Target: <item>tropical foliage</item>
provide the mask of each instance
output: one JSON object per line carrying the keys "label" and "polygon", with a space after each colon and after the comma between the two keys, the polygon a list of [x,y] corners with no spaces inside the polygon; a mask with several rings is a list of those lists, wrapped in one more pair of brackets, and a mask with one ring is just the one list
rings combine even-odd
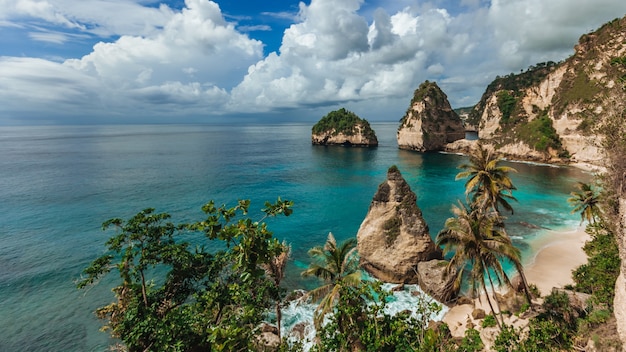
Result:
{"label": "tropical foliage", "polygon": [[350,238],[343,242],[338,246],[333,234],[329,233],[326,241],[323,246],[317,246],[309,250],[309,255],[313,260],[308,269],[302,272],[302,277],[316,277],[320,279],[325,283],[321,286],[308,292],[307,295],[314,301],[319,301],[319,305],[315,313],[315,326],[319,328],[326,314],[332,312],[333,308],[339,301],[342,287],[355,287],[360,285],[362,276],[358,264],[358,259],[355,254],[356,250],[356,238]]}
{"label": "tropical foliage", "polygon": [[[263,221],[266,217],[291,214],[292,202],[279,200],[274,203],[266,203],[263,219],[256,221],[246,218],[250,201],[242,200],[234,208],[216,207],[212,201],[202,207],[207,218],[194,223],[174,225],[167,213],[156,214],[153,209],[146,209],[127,220],[117,218],[106,221],[102,228],[116,227],[117,233],[106,242],[107,252],[92,262],[77,285],[80,289],[96,283],[112,271],[119,273],[119,283],[113,289],[116,298],[114,302],[97,310],[96,315],[105,321],[105,329],[123,342],[129,351],[232,351],[253,349],[256,342],[255,335],[265,313],[279,295],[276,280],[269,279],[262,268],[285,252],[285,247],[274,238]],[[203,243],[222,250],[209,251]],[[194,238],[199,245],[194,245],[184,240]]]}
{"label": "tropical foliage", "polygon": [[494,149],[485,147],[479,142],[469,155],[469,163],[463,164],[459,167],[463,171],[457,174],[456,180],[468,178],[465,185],[468,201],[473,208],[477,208],[486,211],[492,209],[499,213],[500,206],[513,214],[513,209],[509,202],[511,200],[516,200],[512,195],[512,191],[516,189],[508,173],[517,172],[514,168],[506,166],[500,165],[501,161],[495,154]]}
{"label": "tropical foliage", "polygon": [[573,271],[573,277],[575,284],[574,288],[578,291],[591,294],[596,305],[600,305],[612,312],[613,306],[613,299],[615,292],[615,283],[620,270],[620,259],[615,235],[608,228],[604,221],[602,220],[588,226],[587,231],[591,236],[591,240],[586,243],[583,248],[588,257],[587,263],[580,266]]}
{"label": "tropical foliage", "polygon": [[600,194],[589,184],[581,182],[577,182],[578,191],[571,192],[571,197],[567,200],[574,208],[571,213],[581,212],[581,223],[586,220],[590,223],[595,223],[600,214]]}
{"label": "tropical foliage", "polygon": [[320,119],[312,128],[312,133],[315,134],[331,133],[335,135],[339,134],[352,135],[358,131],[356,126],[361,126],[363,134],[368,137],[375,137],[375,133],[371,128],[368,121],[364,119],[362,119],[354,113],[341,107],[339,110],[332,111]]}
{"label": "tropical foliage", "polygon": [[407,311],[392,315],[386,312],[387,303],[391,294],[383,289],[380,282],[364,281],[357,286],[342,286],[339,291],[339,298],[333,315],[329,318],[327,323],[318,331],[319,343],[313,350],[322,352],[337,351],[442,351],[453,350],[453,344],[446,325],[441,325],[435,328],[429,328],[430,317],[442,309],[439,305],[424,299],[414,309],[414,315]]}
{"label": "tropical foliage", "polygon": [[456,286],[460,286],[463,279],[467,279],[469,286],[469,294],[473,297],[479,296],[481,290],[485,295],[490,308],[495,315],[495,310],[488,291],[486,287],[490,286],[495,294],[496,284],[511,286],[511,282],[502,265],[504,260],[514,263],[516,267],[521,268],[520,252],[512,243],[509,237],[504,230],[502,223],[494,212],[485,212],[479,208],[472,209],[460,203],[459,206],[454,206],[452,210],[455,217],[450,218],[446,221],[444,229],[439,233],[436,239],[437,244],[443,247],[444,254],[453,253],[446,270],[449,274],[455,268],[457,273]]}

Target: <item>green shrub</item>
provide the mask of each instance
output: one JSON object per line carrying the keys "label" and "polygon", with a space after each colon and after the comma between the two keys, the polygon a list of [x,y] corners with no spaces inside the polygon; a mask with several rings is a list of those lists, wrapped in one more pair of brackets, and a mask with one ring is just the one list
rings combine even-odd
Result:
{"label": "green shrub", "polygon": [[620,259],[616,240],[614,235],[602,221],[595,224],[590,224],[587,228],[588,233],[592,236],[592,240],[587,242],[583,248],[589,257],[587,263],[582,265],[574,270],[573,275],[576,290],[586,293],[592,294],[594,303],[605,305],[611,312],[613,308],[613,300],[616,280],[620,269]]}
{"label": "green shrub", "polygon": [[508,123],[515,107],[517,102],[516,98],[507,91],[501,91],[497,93],[497,104],[499,109],[502,114],[501,123],[505,124]]}
{"label": "green shrub", "polygon": [[490,314],[488,316],[487,314],[481,324],[482,327],[485,328],[493,327],[497,325],[496,319],[494,315]]}
{"label": "green shrub", "polygon": [[537,150],[542,151],[546,151],[550,148],[557,149],[561,149],[561,142],[558,134],[552,125],[552,120],[545,114],[519,127],[517,132],[520,139],[521,139]]}
{"label": "green shrub", "polygon": [[483,351],[484,345],[480,337],[480,333],[476,330],[472,328],[465,330],[465,334],[457,351],[458,352],[474,352]]}

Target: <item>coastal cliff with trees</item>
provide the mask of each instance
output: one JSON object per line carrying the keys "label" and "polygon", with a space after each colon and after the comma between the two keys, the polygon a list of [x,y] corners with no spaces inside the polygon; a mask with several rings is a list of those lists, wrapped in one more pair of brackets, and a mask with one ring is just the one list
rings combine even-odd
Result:
{"label": "coastal cliff with trees", "polygon": [[[563,62],[539,64],[518,75],[496,78],[467,118],[470,124],[477,125],[481,141],[473,143],[468,164],[464,164],[456,179],[465,181],[465,192],[434,243],[420,237],[430,236],[413,194],[393,165],[374,197],[357,238],[338,243],[330,233],[325,243],[310,249],[311,262],[301,275],[320,279],[320,287],[303,294],[300,299],[318,303],[314,323],[317,333],[313,351],[407,350],[412,351],[567,351],[571,350],[618,351],[626,344],[626,67],[626,18],[613,21],[582,38],[573,57]],[[128,220],[112,219],[104,223],[105,228],[116,227],[117,233],[106,242],[107,252],[86,268],[78,287],[89,287],[111,272],[119,273],[119,283],[114,289],[115,301],[96,310],[113,337],[120,339],[119,350],[231,351],[235,350],[302,351],[301,342],[288,339],[267,323],[267,312],[274,311],[279,320],[287,297],[280,283],[289,254],[289,244],[277,242],[263,221],[270,216],[291,215],[293,202],[280,200],[265,204],[262,219],[248,219],[249,201],[241,201],[233,208],[208,203],[203,208],[206,218],[190,223],[171,223],[168,214],[155,214],[153,209],[144,210]],[[573,286],[540,293],[525,277],[518,250],[511,244],[502,212],[512,212],[515,187],[508,175],[516,170],[500,165],[502,157],[560,163],[572,162],[595,165],[606,171],[598,177],[599,186],[581,183],[570,198],[574,211],[580,213],[590,237],[584,249],[590,260],[573,272]],[[446,286],[455,294],[464,283],[470,300],[483,294],[492,313],[472,312],[473,321],[480,321],[480,328],[469,324],[463,338],[453,338],[446,323],[432,324],[428,318],[442,306],[428,301],[416,308],[417,317],[405,312],[393,315],[384,310],[392,293],[382,289],[381,284],[364,279],[362,268],[375,275],[394,277],[400,291],[404,282],[422,282],[420,264],[433,262]],[[313,129],[313,144],[377,145],[368,124],[343,108],[324,117]],[[396,255],[405,241],[414,244],[416,258],[407,265]],[[185,241],[194,235],[223,249],[210,251]],[[493,340],[483,341],[479,330],[496,328]],[[520,280],[512,279],[502,266],[503,262],[511,263]],[[509,287],[511,294],[506,296],[493,291],[496,286]],[[349,115],[352,122],[342,126],[343,119],[333,120],[334,115]],[[356,133],[367,138],[355,140],[345,138]],[[420,96],[410,106],[432,98]],[[393,271],[402,265],[402,276]],[[447,146],[455,151],[459,142]],[[513,325],[523,319],[524,326]],[[402,126],[412,125],[404,120]]]}
{"label": "coastal cliff with trees", "polygon": [[496,78],[486,89],[480,100],[472,110],[466,120],[467,125],[478,126],[479,138],[494,145],[503,156],[518,160],[530,160],[544,162],[589,164],[603,167],[604,160],[603,149],[597,138],[603,134],[597,129],[610,119],[622,115],[626,95],[626,29],[626,18],[611,21],[592,33],[582,35],[573,55],[560,63],[546,62],[529,67],[527,71]]}

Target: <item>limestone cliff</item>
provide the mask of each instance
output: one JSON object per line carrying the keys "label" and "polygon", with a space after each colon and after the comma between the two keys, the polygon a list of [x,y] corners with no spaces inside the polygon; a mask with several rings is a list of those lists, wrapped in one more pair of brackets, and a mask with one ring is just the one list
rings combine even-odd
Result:
{"label": "limestone cliff", "polygon": [[378,146],[378,141],[376,135],[367,120],[359,118],[355,113],[342,108],[331,112],[322,118],[312,129],[312,144],[317,145],[332,145],[355,146],[363,147]]}
{"label": "limestone cliff", "polygon": [[435,82],[426,81],[420,85],[418,89],[414,92],[414,96],[408,109],[405,115],[401,120],[397,134],[398,148],[420,151],[425,151],[442,150],[446,144],[464,138],[465,132],[461,119],[451,107],[446,95],[440,89]]}
{"label": "limestone cliff", "polygon": [[616,320],[619,337],[626,351],[626,198],[621,198],[619,202],[620,218],[621,222],[619,228],[617,239],[621,262],[621,269],[615,285],[614,312]]}
{"label": "limestone cliff", "polygon": [[432,240],[429,234],[429,230],[416,203],[416,196],[404,179],[397,167],[393,166],[388,170],[386,182],[381,183],[372,201],[367,214],[357,233],[357,248],[360,258],[361,267],[375,277],[385,282],[400,283],[418,283],[417,266],[419,262],[442,258],[442,253]]}
{"label": "limestone cliff", "polygon": [[625,108],[626,87],[626,17],[608,23],[593,33],[583,35],[575,49],[575,55],[560,63],[549,62],[538,64],[523,73],[498,78],[488,86],[481,99],[469,116],[469,123],[479,124],[479,138],[494,144],[504,156],[516,159],[528,159],[547,162],[576,162],[602,166],[603,156],[599,143],[600,139],[596,128],[602,124],[607,115],[619,113]]}

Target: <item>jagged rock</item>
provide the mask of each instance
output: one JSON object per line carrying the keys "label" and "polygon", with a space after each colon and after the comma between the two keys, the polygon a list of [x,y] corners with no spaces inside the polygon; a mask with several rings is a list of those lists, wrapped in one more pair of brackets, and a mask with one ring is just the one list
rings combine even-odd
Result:
{"label": "jagged rock", "polygon": [[343,108],[331,112],[322,118],[312,129],[312,144],[317,145],[336,145],[366,147],[373,147],[378,145],[378,141],[375,133],[366,120],[360,118],[355,114]]}
{"label": "jagged rock", "polygon": [[259,351],[273,351],[277,349],[281,342],[281,340],[278,335],[278,330],[276,327],[266,323],[263,323],[260,328],[260,333],[257,337],[256,345]]}
{"label": "jagged rock", "polygon": [[460,296],[456,301],[456,305],[471,305],[475,302],[472,299],[466,296]]}
{"label": "jagged rock", "polygon": [[444,260],[429,260],[431,261],[419,262],[417,270],[418,279],[418,283],[421,289],[435,299],[443,303],[449,302],[458,296],[458,289],[454,289],[454,283],[456,276],[456,270],[451,271],[449,274],[446,274],[446,267],[448,262]]}
{"label": "jagged rock", "polygon": [[435,244],[429,234],[429,230],[416,203],[416,196],[404,179],[397,167],[393,166],[387,171],[387,180],[381,184],[373,198],[366,217],[359,228],[357,235],[357,248],[360,258],[361,267],[375,277],[382,281],[396,283],[418,283],[417,266],[419,262],[442,258],[442,252]]}
{"label": "jagged rock", "polygon": [[467,118],[470,124],[479,124],[479,138],[499,147],[498,153],[510,159],[557,163],[572,162],[589,169],[604,167],[605,158],[602,148],[602,137],[595,127],[601,126],[607,120],[615,117],[622,118],[626,99],[626,85],[623,78],[626,67],[618,58],[626,57],[626,16],[606,24],[593,33],[583,35],[576,46],[574,55],[559,63],[551,62],[537,64],[524,72],[496,78],[487,88],[481,99]]}
{"label": "jagged rock", "polygon": [[484,319],[486,315],[485,311],[483,309],[477,308],[473,310],[471,314],[473,319],[477,320],[480,319]]}
{"label": "jagged rock", "polygon": [[569,301],[570,307],[574,309],[578,313],[582,315],[587,313],[589,308],[589,301],[592,295],[588,294],[559,288],[553,288],[552,290],[554,294],[554,292],[563,293],[567,294]]}
{"label": "jagged rock", "polygon": [[617,231],[617,240],[620,258],[621,260],[621,269],[615,284],[614,313],[617,323],[617,331],[623,345],[626,346],[626,198],[620,198],[619,203],[620,222],[619,231]]}
{"label": "jagged rock", "polygon": [[446,144],[465,138],[465,131],[463,123],[457,114],[451,107],[446,95],[440,89],[435,82],[426,81],[420,85],[415,92],[409,108],[406,114],[402,119],[397,133],[397,137],[399,148],[420,151],[427,151],[442,150]]}
{"label": "jagged rock", "polygon": [[292,329],[290,333],[290,336],[294,337],[301,341],[304,340],[304,339],[306,335],[306,331],[307,327],[309,324],[304,322],[300,322],[295,325]]}

